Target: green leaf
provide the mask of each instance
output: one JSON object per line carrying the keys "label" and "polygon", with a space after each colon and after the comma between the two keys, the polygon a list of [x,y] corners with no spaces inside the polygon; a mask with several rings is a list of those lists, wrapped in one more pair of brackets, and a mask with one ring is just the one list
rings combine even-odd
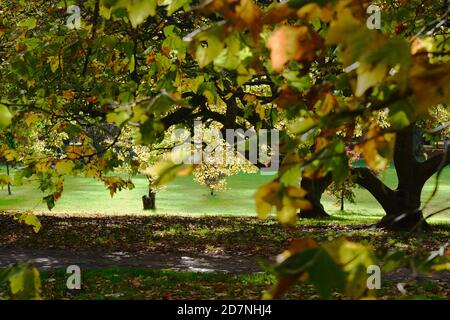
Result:
{"label": "green leaf", "polygon": [[34,29],[36,27],[37,23],[37,22],[36,18],[32,17],[30,17],[30,18],[22,20],[18,23],[18,26],[24,28],[30,29]]}
{"label": "green leaf", "polygon": [[12,116],[12,115],[8,108],[4,105],[0,104],[0,130],[3,130],[11,124]]}
{"label": "green leaf", "polygon": [[367,268],[371,265],[376,264],[374,254],[372,248],[355,242],[349,241],[344,238],[341,238],[325,244],[322,246],[336,262],[339,265],[343,266],[343,272],[345,272],[345,293],[352,298],[358,298],[364,295],[367,290]]}
{"label": "green leaf", "polygon": [[[193,44],[197,46],[195,53],[195,57],[200,67],[202,68],[206,66],[212,62],[217,58],[224,48],[223,33],[223,26],[215,26],[206,30],[196,33],[193,40]],[[190,39],[190,34],[185,38]]]}
{"label": "green leaf", "polygon": [[40,279],[39,272],[35,267],[27,268],[26,264],[21,264],[8,270],[7,275],[10,285],[10,290],[12,294],[12,298],[17,299],[23,300],[28,299],[41,299],[40,295],[41,285]]}
{"label": "green leaf", "polygon": [[167,13],[169,16],[173,14],[174,12],[183,7],[187,7],[192,1],[193,0],[171,0],[167,7]]}
{"label": "green leaf", "polygon": [[305,118],[301,119],[297,119],[293,124],[289,125],[289,130],[293,132],[292,133],[296,134],[300,134],[304,133],[312,128],[316,125],[316,121],[312,118],[308,118],[304,119]]}
{"label": "green leaf", "polygon": [[46,203],[49,210],[52,210],[54,208],[55,204],[55,199],[53,195],[54,194],[50,195],[49,195],[43,198],[43,199]]}
{"label": "green leaf", "polygon": [[344,154],[344,156],[333,157],[333,164],[332,173],[333,181],[338,185],[344,182],[348,176],[349,170],[348,158]]}
{"label": "green leaf", "polygon": [[400,100],[392,104],[389,108],[389,119],[393,128],[397,130],[404,128],[414,121],[415,116],[414,115],[414,107],[408,101],[404,100]]}
{"label": "green leaf", "polygon": [[286,259],[281,265],[275,267],[275,272],[283,276],[287,276],[298,275],[304,272],[308,273],[308,279],[316,288],[321,297],[325,299],[330,298],[334,289],[342,290],[345,286],[345,282],[346,276],[334,259],[330,256],[328,252],[320,247],[307,249]]}
{"label": "green leaf", "polygon": [[159,94],[155,97],[150,99],[143,100],[137,103],[137,104],[145,109],[149,113],[155,115],[161,115],[171,110],[175,105],[188,107],[188,105],[183,101],[175,99],[166,93],[162,92],[164,93]]}
{"label": "green leaf", "polygon": [[128,11],[130,21],[133,27],[135,28],[140,24],[146,20],[149,16],[153,16],[156,14],[157,0],[120,0],[113,6],[120,8],[126,8]]}

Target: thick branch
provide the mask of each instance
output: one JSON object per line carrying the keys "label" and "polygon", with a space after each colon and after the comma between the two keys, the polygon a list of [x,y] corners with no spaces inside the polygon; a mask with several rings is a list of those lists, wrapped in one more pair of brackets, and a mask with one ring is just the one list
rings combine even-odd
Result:
{"label": "thick branch", "polygon": [[391,197],[394,193],[394,191],[385,185],[372,171],[367,168],[363,167],[352,168],[352,174],[356,177],[355,182],[369,191],[374,197],[382,206],[386,212],[388,212],[387,208],[391,199]]}
{"label": "thick branch", "polygon": [[450,164],[450,151],[448,147],[445,152],[442,152],[438,154],[434,155],[427,160],[420,164],[420,178],[422,183],[425,183],[430,177],[441,169]]}

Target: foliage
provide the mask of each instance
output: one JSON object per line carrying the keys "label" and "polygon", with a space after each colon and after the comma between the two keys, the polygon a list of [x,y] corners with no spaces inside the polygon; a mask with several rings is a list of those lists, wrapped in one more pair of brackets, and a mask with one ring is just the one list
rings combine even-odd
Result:
{"label": "foliage", "polygon": [[15,218],[14,219],[21,223],[23,223],[27,225],[32,226],[35,233],[39,232],[42,226],[37,216],[31,211],[27,211],[25,212],[16,214]]}
{"label": "foliage", "polygon": [[[282,156],[280,169],[273,181],[260,187],[254,196],[259,217],[267,218],[274,208],[281,224],[295,225],[298,209],[310,208],[311,204],[305,197],[309,191],[298,187],[299,178],[319,179],[331,173],[334,184],[339,185],[351,175],[374,194],[382,206],[408,192],[404,187],[418,187],[413,204],[406,200],[395,208],[394,216],[402,215],[405,208],[421,217],[420,191],[423,183],[450,162],[449,153],[441,153],[425,161],[418,161],[413,157],[400,157],[403,144],[415,125],[426,129],[428,141],[446,138],[448,125],[437,123],[433,118],[447,119],[450,96],[450,72],[447,1],[439,0],[426,5],[421,1],[377,1],[383,11],[382,28],[376,31],[367,27],[369,0],[301,1],[274,2],[243,0],[181,1],[177,0],[157,1],[88,0],[82,3],[82,22],[80,28],[68,27],[66,11],[70,1],[45,1],[21,2],[6,0],[1,2],[0,35],[0,78],[9,80],[0,84],[0,157],[23,166],[16,180],[36,178],[49,210],[62,197],[65,175],[82,175],[103,181],[112,196],[117,190],[134,188],[133,182],[113,174],[115,169],[127,166],[135,173],[141,164],[132,153],[133,145],[153,146],[162,142],[167,131],[174,127],[184,127],[193,132],[193,120],[201,120],[209,127],[219,124],[219,129],[280,129],[280,138],[279,151]],[[151,169],[155,187],[166,183],[178,175],[189,175],[196,167],[165,160]],[[399,192],[388,189],[391,199],[380,196],[380,190],[387,190],[373,174],[388,167],[392,157],[396,162],[397,174],[409,181],[399,183]],[[315,246],[308,251],[318,255],[325,265],[335,266],[342,262],[326,246],[353,246],[343,242]],[[353,175],[346,148],[361,153],[370,170]],[[334,267],[335,281],[331,284],[345,289],[344,271]],[[119,143],[128,127],[133,127],[133,138],[123,144]],[[319,291],[325,296],[330,295],[330,288],[317,283]],[[307,269],[313,282],[315,270]],[[2,184],[8,183],[7,178],[1,177]],[[303,258],[295,264],[302,267]]]}
{"label": "foliage", "polygon": [[8,283],[9,291],[6,296],[3,296],[2,299],[13,299],[26,300],[24,299],[41,300],[41,283],[40,279],[39,272],[35,267],[28,267],[26,263],[23,263],[12,267],[6,268],[0,270],[0,286],[4,287],[3,284]]}
{"label": "foliage", "polygon": [[227,185],[226,181],[226,177],[240,173],[253,173],[257,172],[257,168],[253,165],[238,152],[228,145],[226,141],[219,136],[219,130],[220,126],[216,126],[212,125],[208,128],[203,127],[197,128],[199,137],[203,143],[207,143],[208,147],[203,149],[200,154],[203,161],[197,165],[193,171],[194,180],[200,184],[208,187],[211,195],[218,192],[225,190]]}
{"label": "foliage", "polygon": [[[11,267],[0,269],[0,288],[8,283],[9,292],[0,299],[18,299],[22,300],[27,299],[31,299],[36,300],[41,299],[41,284],[39,272],[37,268],[28,266],[28,263],[24,262]],[[17,214],[13,219],[17,221],[33,227],[34,233],[38,233],[41,228],[41,224],[38,218],[30,211]]]}
{"label": "foliage", "polygon": [[370,290],[367,285],[368,281],[368,271],[370,266],[378,266],[382,263],[383,272],[388,272],[406,266],[419,273],[429,273],[435,271],[450,270],[450,250],[445,251],[447,245],[442,246],[427,257],[419,256],[407,257],[402,251],[392,251],[377,262],[374,250],[369,246],[349,241],[344,238],[336,239],[320,245],[311,238],[301,238],[293,241],[285,252],[278,256],[278,264],[269,269],[279,278],[276,285],[262,296],[267,299],[279,298],[297,281],[307,281],[313,284],[322,299],[329,299],[336,290],[343,295],[353,299],[372,298],[376,295],[374,290]]}
{"label": "foliage", "polygon": [[279,264],[273,269],[279,278],[277,285],[269,292],[264,296],[269,299],[280,297],[296,279],[306,280],[310,281],[316,288],[321,297],[326,299],[331,297],[333,290],[339,290],[347,296],[355,299],[363,297],[368,293],[367,282],[367,268],[375,263],[375,257],[371,248],[367,246],[349,241],[343,238],[332,241],[319,246],[314,240],[307,238],[293,240],[288,250],[279,256]]}

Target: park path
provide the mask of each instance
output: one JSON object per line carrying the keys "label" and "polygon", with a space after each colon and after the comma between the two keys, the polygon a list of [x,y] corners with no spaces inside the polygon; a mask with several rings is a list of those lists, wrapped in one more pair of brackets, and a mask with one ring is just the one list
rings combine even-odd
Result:
{"label": "park path", "polygon": [[[81,268],[136,267],[155,269],[168,269],[178,271],[203,272],[218,272],[238,274],[261,272],[260,264],[260,260],[269,261],[273,259],[264,258],[256,256],[247,256],[216,254],[200,254],[162,253],[158,252],[150,253],[136,253],[118,252],[104,253],[84,251],[62,250],[9,249],[0,248],[0,268],[23,261],[28,261],[42,271],[52,270],[61,268],[65,269],[70,265],[77,265]],[[421,279],[437,280],[450,284],[450,272],[447,271],[435,273],[431,276],[413,275],[409,269],[398,269],[391,272],[383,274],[383,279],[398,282]]]}
{"label": "park path", "polygon": [[136,253],[118,252],[104,253],[80,251],[57,250],[11,249],[4,249],[0,248],[0,267],[4,267],[25,260],[30,262],[41,270],[50,270],[60,268],[66,268],[70,265],[77,265],[81,268],[133,267],[138,267],[156,269],[169,269],[179,271],[206,272],[221,272],[238,274],[258,272],[261,271],[259,265],[260,257],[252,256],[242,256],[218,254],[189,254],[167,253]]}

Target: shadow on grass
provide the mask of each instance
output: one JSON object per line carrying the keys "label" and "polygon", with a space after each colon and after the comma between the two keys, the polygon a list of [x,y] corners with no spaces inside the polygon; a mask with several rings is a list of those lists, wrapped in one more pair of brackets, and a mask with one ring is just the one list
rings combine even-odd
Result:
{"label": "shadow on grass", "polygon": [[311,237],[319,241],[327,241],[332,238],[345,236],[356,241],[364,241],[384,250],[397,246],[407,247],[412,250],[424,248],[433,250],[447,241],[450,235],[450,227],[446,225],[434,226],[433,232],[425,235],[413,235],[409,233],[392,233],[367,227],[378,219],[347,220],[345,214],[311,220],[300,220],[295,227],[282,227],[274,218],[263,221],[254,218],[217,216],[211,217],[163,216],[66,217],[40,216],[42,227],[40,233],[34,233],[31,227],[17,223],[11,215],[2,214],[0,218],[0,242],[3,248],[43,249],[50,250],[56,249],[107,252],[166,252],[179,253],[251,255],[272,256],[284,250],[293,239],[304,237]]}

